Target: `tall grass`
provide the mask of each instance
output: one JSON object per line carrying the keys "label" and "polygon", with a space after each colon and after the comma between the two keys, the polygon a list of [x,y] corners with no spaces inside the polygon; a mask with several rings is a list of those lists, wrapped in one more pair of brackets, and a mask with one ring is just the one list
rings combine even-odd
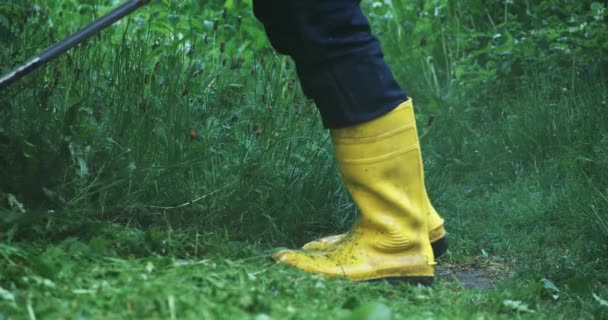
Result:
{"label": "tall grass", "polygon": [[[327,132],[323,130],[313,105],[300,94],[291,62],[273,54],[255,54],[247,61],[239,58],[238,51],[250,41],[220,21],[204,34],[183,34],[173,30],[160,42],[151,24],[134,24],[135,19],[109,31],[116,34],[94,40],[74,50],[3,94],[1,102],[9,108],[2,119],[3,156],[1,192],[16,195],[28,209],[41,209],[41,219],[57,219],[62,216],[80,215],[80,219],[107,219],[146,225],[152,223],[194,225],[206,230],[226,226],[235,238],[277,239],[301,241],[313,230],[330,230],[341,227],[352,215],[352,205],[345,200],[333,162]],[[13,50],[19,50],[32,41],[45,42],[40,33],[31,33],[35,39],[20,38],[11,43]],[[224,19],[221,12],[202,12],[214,19]],[[29,22],[41,29],[48,28],[46,20]],[[245,15],[243,25],[253,18],[250,11],[233,13]],[[47,208],[61,213],[51,215]],[[184,49],[186,39],[190,50]]]}
{"label": "tall grass", "polygon": [[[317,235],[344,229],[355,217],[355,209],[340,183],[327,133],[321,126],[313,105],[300,92],[291,61],[272,53],[253,28],[257,26],[248,8],[224,14],[219,1],[206,8],[189,1],[181,5],[197,9],[192,18],[171,25],[171,14],[152,20],[160,8],[152,7],[66,55],[1,94],[0,103],[5,107],[0,118],[0,194],[13,195],[40,221],[110,220],[137,225],[189,226],[204,231],[225,233],[228,238],[298,244]],[[480,69],[456,71],[472,58],[457,37],[423,18],[415,25],[394,22],[388,15],[408,20],[418,9],[404,4],[369,12],[394,71],[416,102],[430,195],[445,216],[462,252],[486,245],[508,249],[517,244],[534,251],[524,236],[519,244],[511,235],[552,226],[566,239],[602,242],[608,235],[607,166],[606,82],[601,73],[584,74],[589,78],[577,77],[577,67],[534,73],[535,68],[507,77],[504,71]],[[19,23],[8,26],[18,35],[7,42],[11,57],[2,70],[52,41],[40,30],[49,30],[48,18],[60,10],[47,3],[45,15],[27,19],[28,28],[18,34]],[[32,234],[31,223],[5,203],[4,229],[21,228],[16,236],[56,233],[55,228],[38,228]],[[446,24],[457,31],[466,26],[460,15]],[[506,214],[514,220],[512,225],[489,224],[482,221],[498,221]],[[166,9],[177,14],[182,8]],[[495,83],[486,79],[502,79]]]}
{"label": "tall grass", "polygon": [[[367,8],[394,71],[416,103],[430,192],[435,200],[442,204],[464,196],[446,191],[458,188],[475,202],[468,211],[481,211],[484,218],[493,211],[497,214],[513,214],[505,202],[518,201],[523,221],[539,220],[538,228],[543,228],[542,217],[546,214],[563,227],[578,226],[562,234],[566,238],[582,238],[599,244],[606,240],[605,223],[608,216],[603,198],[607,171],[603,155],[605,148],[607,93],[607,79],[602,67],[606,65],[605,50],[600,46],[589,46],[594,36],[606,32],[601,23],[606,17],[602,6],[594,2],[568,3],[570,18],[566,23],[555,20],[565,12],[546,11],[549,1],[525,5],[517,4],[482,8],[466,1],[455,2],[439,1],[414,3],[403,2],[375,3]],[[475,227],[465,226],[461,220],[472,222],[477,218],[470,213],[452,218],[457,234],[477,233],[482,236],[488,227],[485,223]],[[494,195],[501,199],[504,194],[518,200],[502,199],[498,203],[479,202]],[[578,21],[590,27],[587,34],[580,33],[572,24]],[[511,192],[510,188],[521,188],[520,198]],[[452,210],[459,209],[447,207],[445,213],[449,219]],[[533,193],[538,199],[523,199]],[[578,42],[584,43],[577,48],[569,47]],[[509,237],[508,231],[500,236]]]}

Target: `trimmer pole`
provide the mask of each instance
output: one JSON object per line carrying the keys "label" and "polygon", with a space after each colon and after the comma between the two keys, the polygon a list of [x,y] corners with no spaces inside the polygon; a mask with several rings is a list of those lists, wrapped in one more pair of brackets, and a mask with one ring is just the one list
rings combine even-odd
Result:
{"label": "trimmer pole", "polygon": [[17,80],[33,71],[42,65],[72,48],[117,21],[141,7],[149,2],[149,0],[133,0],[125,3],[82,29],[71,35],[67,38],[51,46],[36,56],[32,58],[22,65],[14,69],[10,72],[0,77],[0,90],[5,88]]}

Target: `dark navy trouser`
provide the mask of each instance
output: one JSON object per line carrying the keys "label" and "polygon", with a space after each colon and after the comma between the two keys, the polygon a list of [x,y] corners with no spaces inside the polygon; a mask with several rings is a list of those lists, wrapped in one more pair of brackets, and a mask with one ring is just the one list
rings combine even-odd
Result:
{"label": "dark navy trouser", "polygon": [[254,15],[262,22],[271,43],[278,52],[291,56],[295,62],[297,71],[304,93],[314,100],[320,112],[325,126],[329,128],[338,128],[353,125],[373,119],[388,112],[407,99],[405,92],[398,85],[384,60],[379,42],[371,33],[370,26],[360,7],[360,0],[253,0]]}

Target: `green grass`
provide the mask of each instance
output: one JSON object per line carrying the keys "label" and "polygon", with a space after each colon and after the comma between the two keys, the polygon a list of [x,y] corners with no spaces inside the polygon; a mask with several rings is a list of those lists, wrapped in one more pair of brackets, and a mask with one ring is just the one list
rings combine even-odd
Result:
{"label": "green grass", "polygon": [[[449,276],[440,277],[433,288],[417,288],[406,285],[398,286],[381,283],[356,283],[306,274],[269,262],[267,256],[245,243],[230,243],[225,240],[216,239],[198,248],[199,252],[206,252],[195,259],[179,259],[169,254],[145,254],[141,256],[117,252],[115,248],[131,236],[145,242],[144,237],[130,228],[108,227],[100,231],[104,235],[87,242],[69,239],[53,245],[47,243],[27,245],[28,251],[2,246],[5,270],[17,280],[17,288],[8,288],[11,296],[3,296],[3,316],[10,318],[27,318],[30,311],[40,318],[204,318],[208,319],[241,318],[291,318],[295,319],[328,318],[368,319],[370,315],[355,317],[356,313],[369,314],[377,308],[386,307],[395,319],[404,318],[468,319],[482,317],[496,319],[564,319],[602,317],[605,313],[600,305],[587,295],[591,285],[581,280],[571,283],[582,287],[572,288],[558,285],[559,293],[539,280],[525,280],[509,273],[496,280],[497,290],[467,289]],[[477,258],[475,268],[498,268],[497,258]],[[220,248],[211,249],[214,243]]]}
{"label": "green grass", "polygon": [[[578,52],[580,65],[561,66],[564,56],[555,52],[521,72],[471,69],[456,77],[449,68],[499,56],[518,65],[530,58],[520,51],[500,56],[501,46],[482,58],[472,47],[459,47],[447,31],[422,15],[416,26],[399,24],[385,17],[384,8],[368,9],[391,65],[415,102],[429,192],[435,206],[446,219],[450,245],[449,254],[441,260],[435,285],[431,289],[381,283],[357,283],[307,274],[269,261],[269,254],[277,247],[296,247],[316,237],[346,230],[356,218],[356,209],[342,185],[334,163],[331,144],[312,103],[300,93],[291,61],[270,51],[248,7],[231,7],[223,19],[223,2],[216,1],[206,6],[187,1],[154,5],[33,74],[0,95],[0,259],[0,319],[111,318],[234,319],[545,319],[608,318],[608,271],[605,258],[608,244],[608,91],[605,74],[590,65],[588,52]],[[74,11],[76,3],[45,4],[39,14],[25,15],[18,7],[0,4],[0,27],[6,27],[12,37],[0,38],[0,70],[4,70],[68,32],[97,15],[108,8],[85,5]],[[48,19],[62,12],[65,21],[47,38]],[[506,11],[500,9],[495,28],[520,29],[519,23],[499,23]],[[477,40],[497,30],[482,28],[488,22],[475,24]],[[416,16],[416,9],[404,4],[396,14]],[[470,23],[447,15],[449,28]],[[431,45],[425,49],[416,37],[426,33]],[[470,19],[488,19],[486,13]]]}

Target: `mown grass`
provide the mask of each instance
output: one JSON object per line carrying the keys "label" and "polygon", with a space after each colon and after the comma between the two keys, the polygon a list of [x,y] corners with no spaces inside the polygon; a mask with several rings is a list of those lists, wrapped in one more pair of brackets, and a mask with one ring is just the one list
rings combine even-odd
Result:
{"label": "mown grass", "polygon": [[[407,34],[390,20],[370,15],[381,35],[388,59],[415,102],[431,199],[447,221],[451,249],[442,261],[436,285],[430,288],[352,282],[310,275],[271,263],[267,255],[278,246],[298,246],[312,238],[347,229],[357,212],[340,182],[326,131],[322,128],[314,107],[299,91],[292,63],[260,45],[259,32],[247,7],[230,9],[225,18],[220,1],[205,7],[189,1],[181,8],[177,5],[155,6],[54,62],[0,95],[0,163],[0,318],[229,318],[472,319],[563,319],[608,317],[606,262],[608,231],[608,91],[604,74],[575,66],[556,70],[535,67],[494,84],[470,80],[484,73],[473,71],[465,85],[451,84],[446,66],[430,64],[423,51],[405,51]],[[27,27],[7,42],[3,69],[54,40],[46,38],[47,18],[63,10],[71,22],[80,14],[51,3],[25,22]],[[491,290],[475,288],[476,277],[490,284]],[[97,11],[84,5],[85,18]],[[193,16],[182,16],[186,7]]]}

